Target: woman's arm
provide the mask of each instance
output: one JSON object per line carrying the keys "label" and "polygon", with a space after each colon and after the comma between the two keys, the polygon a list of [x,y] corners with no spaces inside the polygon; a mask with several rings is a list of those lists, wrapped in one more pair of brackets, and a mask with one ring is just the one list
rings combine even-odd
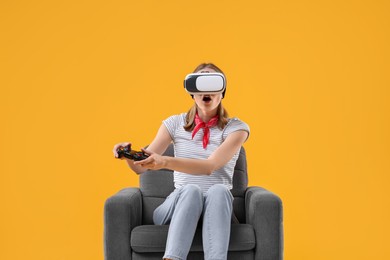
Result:
{"label": "woman's arm", "polygon": [[227,164],[234,155],[241,147],[249,135],[246,131],[241,130],[229,134],[225,141],[206,159],[193,159],[162,156],[154,152],[150,149],[144,150],[146,153],[150,154],[149,158],[133,163],[148,169],[158,169],[165,168],[196,175],[210,175],[211,173]]}

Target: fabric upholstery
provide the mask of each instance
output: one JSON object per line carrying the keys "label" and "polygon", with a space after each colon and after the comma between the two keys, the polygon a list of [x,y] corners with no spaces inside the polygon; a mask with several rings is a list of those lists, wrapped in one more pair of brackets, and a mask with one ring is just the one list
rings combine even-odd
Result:
{"label": "fabric upholstery", "polygon": [[252,225],[254,227],[256,238],[256,259],[262,260],[271,259],[283,259],[283,217],[282,202],[278,196],[260,187],[250,187],[247,191],[245,201],[246,199],[246,217],[247,223]]}
{"label": "fabric upholstery", "polygon": [[[253,260],[254,258],[254,252],[252,251],[242,251],[240,252],[237,251],[233,252],[229,252],[227,260]],[[161,260],[163,255],[163,253],[146,253],[148,254],[142,253],[137,253],[133,251],[132,254],[132,260]],[[190,252],[187,258],[187,260],[200,260],[204,259],[203,256],[203,252]]]}
{"label": "fabric upholstery", "polygon": [[104,223],[105,227],[104,232],[104,243],[105,259],[131,259],[130,240],[130,232],[135,227],[141,225],[142,203],[140,190],[137,188],[128,188],[120,191],[116,194],[108,199],[105,204],[105,208]]}
{"label": "fabric upholstery", "polygon": [[[139,253],[160,252],[164,252],[167,236],[169,226],[165,225],[142,225],[133,229],[131,236],[131,247],[135,252]],[[231,231],[231,235],[229,247],[229,251],[246,251],[251,250],[255,248],[255,236],[254,231],[252,226],[247,224],[232,224]],[[201,233],[198,227],[191,249],[192,252],[202,252],[202,242]]]}

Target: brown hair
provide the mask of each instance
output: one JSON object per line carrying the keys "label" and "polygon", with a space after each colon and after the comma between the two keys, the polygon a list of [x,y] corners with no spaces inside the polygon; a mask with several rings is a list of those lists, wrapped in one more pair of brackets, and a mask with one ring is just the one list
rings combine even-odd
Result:
{"label": "brown hair", "polygon": [[[185,130],[190,132],[194,129],[195,125],[195,116],[197,112],[197,107],[196,102],[190,109],[187,113],[186,118],[186,124],[184,127]],[[218,123],[218,127],[222,130],[226,125],[228,121],[228,113],[224,107],[223,108],[222,102],[221,102],[218,107],[217,114],[219,117]],[[221,69],[220,69],[215,65],[212,63],[203,63],[199,65],[198,65],[193,72],[195,73],[205,68],[209,68],[214,70],[217,72],[224,74]]]}
{"label": "brown hair", "polygon": [[222,73],[225,77],[225,75],[222,70],[215,65],[216,64],[210,63],[203,63],[199,65],[198,65],[193,72],[194,73],[195,73],[205,68],[209,68],[215,70],[217,72]]}

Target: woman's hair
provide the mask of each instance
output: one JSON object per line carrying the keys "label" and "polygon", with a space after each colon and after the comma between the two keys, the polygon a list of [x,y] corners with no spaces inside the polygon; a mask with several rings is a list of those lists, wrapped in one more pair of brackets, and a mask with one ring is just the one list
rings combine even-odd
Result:
{"label": "woman's hair", "polygon": [[210,63],[203,63],[199,65],[198,65],[193,72],[194,73],[195,73],[205,68],[209,68],[212,69],[217,72],[222,73],[225,77],[225,75],[222,70],[215,65],[216,64]]}
{"label": "woman's hair", "polygon": [[[195,116],[197,112],[197,107],[196,102],[190,109],[187,113],[186,118],[186,124],[183,128],[187,131],[191,131],[194,129],[195,125]],[[226,110],[223,106],[221,101],[218,107],[217,114],[219,117],[218,123],[218,127],[222,130],[226,125],[228,121],[228,114]],[[203,63],[198,66],[197,66],[193,72],[195,73],[205,68],[209,68],[214,70],[217,72],[224,74],[221,69],[220,69],[215,65],[211,63]]]}

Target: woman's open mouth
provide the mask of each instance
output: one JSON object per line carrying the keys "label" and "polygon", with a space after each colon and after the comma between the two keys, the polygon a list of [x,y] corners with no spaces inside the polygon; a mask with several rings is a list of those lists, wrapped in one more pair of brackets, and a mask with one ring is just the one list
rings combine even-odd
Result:
{"label": "woman's open mouth", "polygon": [[210,96],[206,95],[205,95],[202,100],[207,103],[211,101],[212,100]]}

